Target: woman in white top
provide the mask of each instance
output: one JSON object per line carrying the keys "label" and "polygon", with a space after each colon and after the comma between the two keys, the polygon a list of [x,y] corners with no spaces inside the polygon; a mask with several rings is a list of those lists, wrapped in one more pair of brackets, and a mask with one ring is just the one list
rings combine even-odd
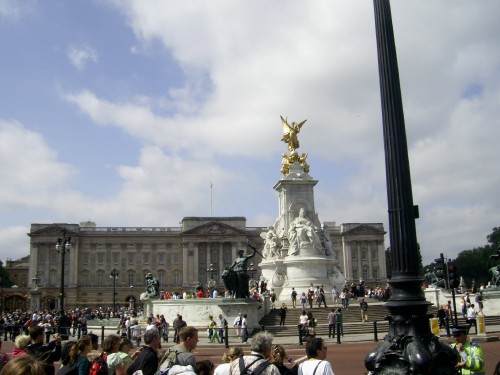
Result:
{"label": "woman in white top", "polygon": [[231,347],[223,356],[222,358],[224,362],[223,364],[218,365],[215,369],[214,375],[229,375],[231,362],[243,356],[244,354],[243,349],[239,347]]}
{"label": "woman in white top", "polygon": [[309,359],[299,365],[298,371],[298,375],[334,375],[334,373],[330,363],[326,359],[327,351],[327,347],[324,342],[322,338],[316,337],[312,337],[307,340],[306,345],[306,354]]}

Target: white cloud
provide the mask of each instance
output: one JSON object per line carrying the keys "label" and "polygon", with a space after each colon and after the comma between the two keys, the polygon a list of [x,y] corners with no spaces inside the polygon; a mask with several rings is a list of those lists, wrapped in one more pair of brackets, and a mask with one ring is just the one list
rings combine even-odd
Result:
{"label": "white cloud", "polygon": [[72,45],[67,48],[67,54],[70,61],[72,65],[76,67],[79,70],[83,70],[89,62],[97,63],[99,59],[97,51],[90,46],[86,45],[78,46]]}
{"label": "white cloud", "polygon": [[72,172],[70,166],[65,163],[58,161],[56,153],[50,148],[39,134],[27,129],[20,122],[0,120],[0,177],[1,182],[0,186],[0,207],[46,207],[52,205],[55,191],[59,191],[67,184]]}
{"label": "white cloud", "polygon": [[[81,111],[92,122],[126,134],[140,145],[138,161],[117,168],[121,180],[111,197],[97,199],[85,193],[83,187],[71,189],[66,186],[70,168],[45,143],[42,136],[12,122],[1,125],[12,141],[3,143],[2,165],[14,161],[27,171],[21,176],[12,169],[0,170],[0,177],[9,183],[1,187],[0,207],[13,202],[48,209],[41,215],[33,215],[29,220],[76,221],[91,218],[101,225],[173,225],[184,216],[209,214],[209,182],[214,180],[217,213],[244,215],[252,225],[271,225],[277,215],[277,196],[272,187],[278,178],[282,151],[280,114],[294,121],[308,119],[300,134],[301,152],[308,152],[312,176],[320,181],[316,188],[316,208],[322,220],[341,222],[383,221],[388,231],[383,144],[373,8],[371,3],[345,1],[329,2],[231,2],[215,0],[209,3],[115,0],[116,11],[123,13],[136,38],[128,41],[133,59],[148,58],[147,49],[162,47],[183,71],[184,83],[161,82],[165,86],[164,95],[148,96],[142,92],[123,93],[118,100],[101,91],[99,86],[65,86],[63,98]],[[420,207],[421,218],[417,220],[418,238],[426,261],[434,259],[436,251],[452,255],[465,248],[483,245],[490,229],[498,224],[500,178],[495,164],[500,158],[499,138],[500,64],[500,25],[497,20],[500,3],[456,1],[451,9],[446,1],[428,3],[409,1],[392,3],[415,203]],[[89,61],[98,62],[98,54],[89,46],[74,48],[73,65],[82,70]],[[13,140],[26,136],[30,146],[26,155],[11,156],[15,149]],[[57,208],[52,192],[73,202],[70,208]],[[63,174],[49,181],[42,178],[55,172]]]}
{"label": "white cloud", "polygon": [[29,254],[29,238],[26,233],[29,233],[29,227],[17,226],[13,226],[9,227],[0,227],[0,258],[4,263],[4,267],[6,258],[14,259],[18,259]]}
{"label": "white cloud", "polygon": [[0,19],[6,19],[14,21],[18,21],[25,16],[31,14],[35,11],[36,5],[36,0],[26,0],[21,2],[16,0],[0,0]]}

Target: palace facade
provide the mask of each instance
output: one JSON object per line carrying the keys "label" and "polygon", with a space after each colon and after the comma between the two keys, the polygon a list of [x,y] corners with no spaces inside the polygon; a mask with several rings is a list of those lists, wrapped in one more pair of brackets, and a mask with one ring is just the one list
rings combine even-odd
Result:
{"label": "palace facade", "polygon": [[[225,267],[232,265],[238,249],[245,249],[248,255],[251,251],[247,243],[259,249],[264,248],[261,233],[268,229],[263,227],[247,227],[245,217],[185,217],[178,227],[98,227],[94,222],[83,222],[79,224],[31,224],[30,244],[28,285],[26,307],[48,309],[59,308],[62,274],[64,268],[64,297],[65,308],[84,307],[112,307],[114,302],[117,307],[134,306],[139,302],[139,296],[145,289],[145,277],[149,272],[158,279],[162,290],[172,292],[192,290],[198,285],[214,287],[223,292],[224,288],[220,275]],[[337,225],[333,222],[326,222],[336,257],[347,282],[363,280],[369,285],[386,284],[385,248],[383,223],[352,223]],[[55,248],[58,238],[62,237],[63,229],[71,240],[71,249],[64,254],[64,267],[62,265],[62,253]],[[256,255],[249,266],[250,276],[256,279],[261,275],[258,265],[261,261],[260,255]],[[116,296],[113,302],[113,290]]]}

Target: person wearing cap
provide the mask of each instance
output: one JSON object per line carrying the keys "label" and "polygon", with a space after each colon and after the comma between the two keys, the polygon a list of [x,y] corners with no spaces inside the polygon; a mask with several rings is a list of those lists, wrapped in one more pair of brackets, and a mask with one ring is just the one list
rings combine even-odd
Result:
{"label": "person wearing cap", "polygon": [[452,333],[454,337],[455,341],[451,346],[454,351],[456,351],[458,358],[457,368],[459,368],[462,374],[476,374],[478,375],[485,374],[485,365],[483,351],[479,344],[469,341],[467,335],[467,327],[457,326],[452,329]]}

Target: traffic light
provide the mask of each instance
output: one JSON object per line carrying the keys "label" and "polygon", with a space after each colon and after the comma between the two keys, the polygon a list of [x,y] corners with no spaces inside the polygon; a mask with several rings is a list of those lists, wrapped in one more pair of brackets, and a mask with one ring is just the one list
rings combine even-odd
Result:
{"label": "traffic light", "polygon": [[459,287],[460,281],[459,283],[459,278],[455,261],[451,260],[448,263],[448,275],[450,288],[454,289]]}
{"label": "traffic light", "polygon": [[444,256],[441,252],[440,257],[441,258],[436,258],[435,261],[435,274],[438,279],[437,283],[436,281],[436,286],[442,288],[446,288],[446,275],[444,259]]}

